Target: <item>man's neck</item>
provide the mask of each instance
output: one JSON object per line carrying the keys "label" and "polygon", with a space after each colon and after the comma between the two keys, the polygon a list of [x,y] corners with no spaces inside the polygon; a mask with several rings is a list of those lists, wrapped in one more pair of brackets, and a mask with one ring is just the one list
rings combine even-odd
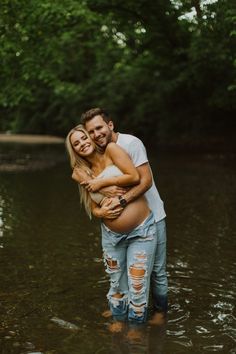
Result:
{"label": "man's neck", "polygon": [[112,133],[112,137],[111,141],[116,143],[118,139],[118,134],[120,134],[113,131]]}

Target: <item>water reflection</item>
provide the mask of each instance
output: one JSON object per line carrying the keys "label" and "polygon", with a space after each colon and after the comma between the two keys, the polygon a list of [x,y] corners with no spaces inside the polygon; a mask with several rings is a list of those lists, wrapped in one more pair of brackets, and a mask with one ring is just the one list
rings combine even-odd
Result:
{"label": "water reflection", "polygon": [[[3,218],[3,213],[4,201],[2,197],[0,195],[0,237],[3,237],[4,221]],[[0,247],[3,247],[2,243],[1,242]]]}
{"label": "water reflection", "polygon": [[4,192],[0,186],[0,248],[3,248],[4,246],[5,238],[3,237],[7,234],[9,235],[11,230],[12,218],[12,214],[11,214],[9,206],[11,202],[10,197],[7,201],[7,198],[2,197],[7,195],[5,190]]}
{"label": "water reflection", "polygon": [[[79,203],[78,189],[70,179],[70,170],[68,164],[62,163],[54,168],[34,171],[5,172],[0,175],[0,279],[1,284],[0,297],[1,324],[0,329],[0,345],[3,353],[25,353],[30,351],[56,354],[111,353],[182,353],[203,353],[207,352],[234,353],[236,340],[235,321],[235,245],[236,223],[234,215],[236,199],[235,170],[235,160],[215,156],[163,155],[161,159],[152,161],[159,188],[165,203],[168,216],[168,266],[170,307],[167,321],[164,325],[155,327],[147,324],[135,335],[127,325],[122,333],[114,334],[109,333],[110,319],[105,319],[100,315],[106,308],[105,296],[108,288],[108,280],[103,268],[99,224],[96,220],[90,222]],[[73,332],[52,322],[52,317],[77,326],[79,332]]]}
{"label": "water reflection", "polygon": [[112,335],[112,344],[110,349],[110,353],[114,354],[118,354],[125,353],[133,354],[154,353],[159,354],[163,353],[166,336],[166,324],[159,326],[139,326],[139,328],[133,327],[127,325],[125,329],[120,333],[116,333]]}

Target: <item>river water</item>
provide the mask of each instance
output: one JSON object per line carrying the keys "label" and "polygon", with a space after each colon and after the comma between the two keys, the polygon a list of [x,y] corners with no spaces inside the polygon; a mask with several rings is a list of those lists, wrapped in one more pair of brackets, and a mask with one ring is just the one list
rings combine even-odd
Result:
{"label": "river water", "polygon": [[105,295],[108,288],[108,280],[102,267],[99,224],[96,220],[90,222],[84,211],[80,206],[78,188],[70,178],[70,169],[67,162],[57,158],[64,154],[62,146],[54,152],[57,164],[39,164],[31,157],[33,168],[3,168],[0,177],[0,354],[9,354],[41,353],[48,354],[97,354],[124,353],[141,354],[211,353],[236,353],[235,298],[235,251],[236,219],[234,214],[236,209],[236,156],[232,154],[208,153],[195,154],[152,152],[151,160],[154,175],[167,212],[168,242],[169,309],[167,322],[159,326],[145,325],[139,329],[139,335],[135,337],[128,336],[129,328],[118,334],[111,334],[108,329],[111,319],[100,316],[107,307]]}

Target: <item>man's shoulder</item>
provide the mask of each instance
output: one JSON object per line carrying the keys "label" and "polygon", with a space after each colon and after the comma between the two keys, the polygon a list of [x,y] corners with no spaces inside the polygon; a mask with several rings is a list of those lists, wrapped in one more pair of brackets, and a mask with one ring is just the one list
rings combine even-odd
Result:
{"label": "man's shoulder", "polygon": [[117,143],[119,145],[129,154],[135,166],[136,167],[137,167],[147,162],[148,162],[146,151],[145,147],[141,140],[135,136],[130,134],[124,134],[119,133]]}
{"label": "man's shoulder", "polygon": [[121,133],[119,133],[118,138],[118,144],[124,142],[122,143],[128,144],[136,142],[136,143],[143,144],[141,140],[137,137],[133,135],[129,134]]}

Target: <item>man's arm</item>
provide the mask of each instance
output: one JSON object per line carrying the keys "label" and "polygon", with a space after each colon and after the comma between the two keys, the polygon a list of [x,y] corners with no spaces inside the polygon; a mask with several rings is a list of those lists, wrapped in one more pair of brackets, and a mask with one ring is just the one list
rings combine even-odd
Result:
{"label": "man's arm", "polygon": [[153,181],[152,175],[149,163],[148,162],[140,166],[136,167],[140,177],[140,183],[137,185],[128,190],[123,196],[126,200],[128,204],[129,203],[145,193],[152,185]]}
{"label": "man's arm", "polygon": [[[122,195],[128,203],[129,203],[145,193],[152,185],[153,182],[152,175],[150,168],[149,163],[146,163],[137,167],[138,172],[140,177],[140,183],[136,186],[132,187],[129,191]],[[113,197],[115,198],[111,198],[100,207],[94,203],[92,205],[92,212],[94,216],[98,218],[102,218],[115,219],[121,214],[124,209],[120,205],[120,201],[118,197]]]}
{"label": "man's arm", "polygon": [[[109,198],[105,200],[101,206],[99,206],[93,201],[91,201],[91,209],[92,213],[95,217],[100,218],[114,219],[118,217],[121,213],[123,209],[120,205],[118,197],[113,197],[113,198]],[[77,167],[73,169],[72,178],[72,179],[79,183],[87,179],[89,180],[92,178],[85,171]],[[100,192],[106,196],[110,194],[112,196],[111,197],[115,195],[117,196],[119,195],[123,195],[126,190],[126,189],[119,187],[114,186],[110,186],[110,187],[103,188]],[[107,193],[103,193],[103,189],[107,189]]]}
{"label": "man's arm", "polygon": [[[138,171],[140,177],[140,181],[139,185],[133,187],[127,192],[123,196],[126,200],[128,204],[143,194],[151,187],[153,182],[152,179],[152,175],[150,167],[148,162],[136,167]],[[95,217],[102,218],[115,218],[119,216],[123,210],[120,206],[120,202],[118,197],[114,197],[108,205],[105,204],[104,206],[100,207],[95,204],[92,209],[92,212]],[[78,178],[79,173],[76,173],[76,168],[73,173],[72,178],[79,182]],[[116,212],[113,211],[116,207],[120,207],[116,209]],[[89,179],[92,178],[88,176]]]}
{"label": "man's arm", "polygon": [[107,145],[104,155],[106,159],[110,159],[112,162],[122,173],[109,176],[104,176],[104,178],[94,178],[88,181],[81,182],[89,192],[96,192],[105,187],[110,186],[114,186],[114,185],[122,187],[132,186],[138,184],[140,179],[139,174],[132,161],[130,157],[124,149],[115,143],[113,141]]}
{"label": "man's arm", "polygon": [[[127,203],[128,203],[134,200],[145,193],[152,186],[153,182],[152,174],[151,171],[149,163],[148,162],[136,167],[140,177],[140,181],[139,184],[128,189],[129,190],[119,187],[116,186],[112,187],[107,187],[107,194],[105,191],[106,188],[102,188],[99,192],[100,192],[106,196],[113,197],[120,195],[121,195],[126,199]],[[119,201],[117,201],[116,205],[118,205]],[[114,206],[116,204],[113,204],[113,208]],[[114,190],[111,189],[114,188]]]}
{"label": "man's arm", "polygon": [[[138,185],[131,188],[124,194],[123,195],[123,199],[124,197],[128,204],[129,203],[145,193],[152,185],[153,181],[152,175],[149,163],[147,162],[135,168],[138,170],[140,178],[140,182]],[[110,209],[116,208],[116,207],[120,206],[120,201],[118,197],[114,197],[107,208]],[[120,212],[120,214],[123,210],[123,208]]]}

